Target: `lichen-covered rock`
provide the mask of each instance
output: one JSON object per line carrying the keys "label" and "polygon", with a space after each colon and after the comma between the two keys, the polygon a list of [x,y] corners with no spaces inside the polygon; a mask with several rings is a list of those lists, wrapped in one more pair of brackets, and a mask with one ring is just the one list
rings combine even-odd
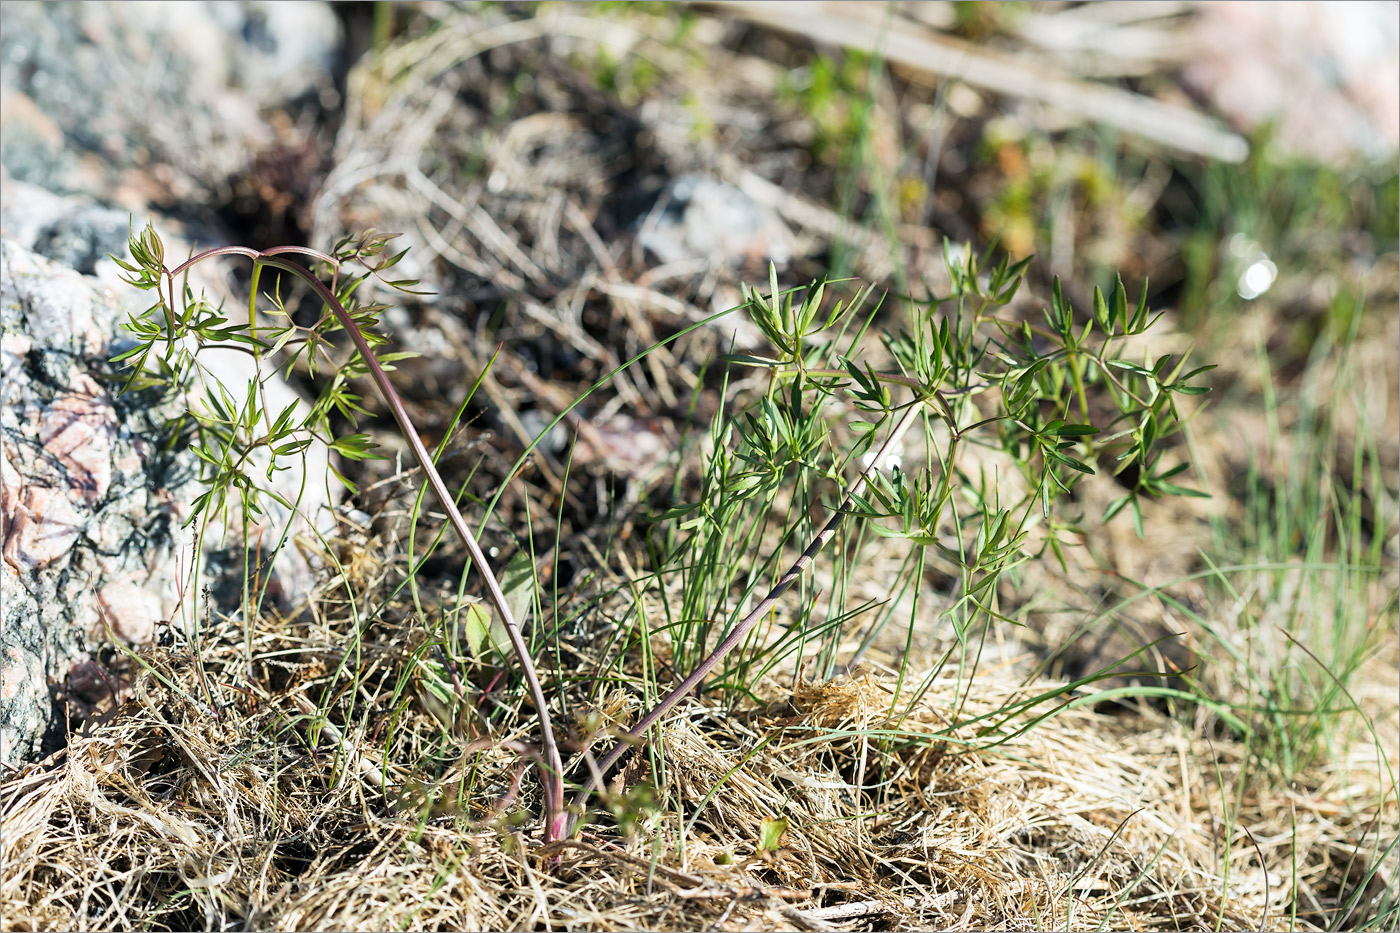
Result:
{"label": "lichen-covered rock", "polygon": [[84,193],[134,208],[181,199],[204,200],[241,172],[273,141],[260,111],[321,88],[333,94],[331,70],[342,39],[340,24],[328,3],[184,2],[160,3],[6,2],[0,43],[1,157],[11,176],[59,193]]}
{"label": "lichen-covered rock", "polygon": [[161,424],[178,410],[172,403],[150,405],[150,398],[119,398],[103,374],[132,301],[70,269],[51,262],[8,240],[0,248],[0,387],[0,462],[3,473],[3,563],[0,568],[3,591],[3,683],[0,688],[0,760],[12,763],[35,756],[55,717],[49,686],[65,680],[74,665],[86,663],[87,650],[112,636],[132,644],[149,640],[156,624],[172,614],[179,596],[177,563],[183,507],[197,492],[195,465],[190,454],[164,454],[156,444]]}
{"label": "lichen-covered rock", "polygon": [[[164,453],[160,443],[165,422],[181,412],[182,400],[159,400],[150,393],[121,396],[110,358],[130,343],[120,324],[143,305],[144,294],[82,275],[5,238],[0,253],[0,500],[4,512],[0,533],[0,603],[0,761],[13,763],[37,756],[62,720],[53,702],[54,686],[67,683],[71,700],[83,704],[82,685],[108,689],[101,679],[88,676],[89,651],[112,638],[135,645],[150,640],[159,622],[172,619],[184,592],[184,616],[192,616],[198,599],[188,575],[194,563],[193,531],[182,526],[199,491],[198,462],[189,449]],[[304,556],[291,547],[282,552],[273,568],[283,599],[294,602],[309,587],[313,574]],[[302,502],[306,515],[318,515],[326,501],[324,446],[313,450],[311,495]],[[235,395],[253,373],[248,356],[209,361]],[[238,539],[213,525],[204,562],[219,562],[218,548]],[[280,405],[297,396],[275,377],[265,384]],[[279,492],[295,500],[301,477],[281,473]],[[279,536],[285,512],[259,531]]]}

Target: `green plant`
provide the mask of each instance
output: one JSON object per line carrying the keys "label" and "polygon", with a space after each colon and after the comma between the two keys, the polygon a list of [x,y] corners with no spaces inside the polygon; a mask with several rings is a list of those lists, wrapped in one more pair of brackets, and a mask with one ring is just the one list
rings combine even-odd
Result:
{"label": "green plant", "polygon": [[[1141,532],[1142,497],[1203,494],[1176,483],[1187,463],[1171,463],[1163,442],[1180,428],[1177,399],[1207,391],[1190,381],[1211,366],[1185,371],[1185,358],[1132,361],[1122,356],[1126,340],[1153,326],[1144,297],[1130,305],[1121,279],[1107,296],[1096,289],[1090,315],[1078,318],[1056,285],[1042,325],[998,315],[1015,296],[1029,260],[987,267],[988,258],[944,251],[952,285],[948,295],[910,303],[908,327],[882,339],[889,366],[879,369],[860,359],[860,346],[874,314],[861,315],[870,293],[827,307],[825,283],[801,295],[781,291],[771,272],[769,295],[750,293],[744,307],[775,350],[770,357],[731,353],[726,362],[767,372],[766,390],[735,412],[723,408],[712,423],[698,498],[666,509],[653,543],[659,587],[671,578],[679,582],[679,605],[663,597],[664,624],[643,620],[635,645],[647,653],[651,632],[669,630],[675,667],[690,673],[600,761],[575,802],[581,807],[596,782],[675,704],[718,668],[714,684],[740,695],[785,655],[797,654],[799,670],[808,637],[819,641],[818,677],[832,673],[839,636],[855,612],[844,605],[845,583],[864,539],[860,529],[845,538],[832,563],[833,593],[824,619],[808,571],[850,515],[879,535],[907,543],[912,558],[889,588],[894,592],[920,579],[929,550],[956,569],[959,597],[948,611],[965,646],[975,625],[1001,619],[996,582],[1019,563],[1044,549],[1061,555],[1062,535],[1078,529],[1051,510],[1097,462],[1112,463],[1127,489],[1104,518],[1128,511]],[[974,445],[998,450],[1021,479],[1021,491],[1013,496],[1005,479],[964,465],[963,454]],[[759,623],[775,626],[777,601],[795,584],[800,590],[793,616],[777,639],[759,637]],[[887,468],[915,426],[923,447],[922,466]],[[716,627],[726,633],[708,652],[707,636]],[[866,467],[850,482],[851,464],[863,458]],[[784,557],[797,556],[783,572]]]}
{"label": "green plant", "polygon": [[[549,706],[510,603],[387,376],[385,365],[408,354],[374,352],[387,341],[373,330],[385,305],[357,303],[355,294],[370,277],[398,290],[410,290],[415,283],[384,276],[405,254],[385,252],[392,236],[372,233],[343,239],[330,254],[299,246],[258,251],[238,246],[204,250],[172,269],[166,266],[164,245],[150,224],[128,241],[132,262],[117,259],[129,284],[158,296],[143,314],[131,316],[125,326],[137,339],[137,345],[115,358],[133,369],[124,389],[153,388],[185,395],[191,448],[203,463],[205,491],[193,504],[190,522],[201,521],[201,536],[212,520],[236,505],[236,516],[247,527],[270,500],[294,512],[296,505],[258,482],[252,466],[257,451],[269,451],[266,479],[318,439],[349,460],[374,456],[368,437],[361,433],[336,434],[332,422],[333,412],[352,424],[364,410],[350,383],[352,377],[370,375],[481,578],[529,689],[540,720],[542,750],[537,759],[546,798],[546,841],[557,838],[563,827],[563,767],[550,723]],[[217,346],[250,353],[257,362],[283,353],[288,369],[300,360],[313,375],[326,365],[331,372],[310,412],[298,418],[293,404],[273,415],[266,404],[263,379],[251,380],[241,401],[208,374],[199,362],[200,351]],[[247,324],[235,324],[189,286],[185,274],[194,265],[220,255],[240,255],[253,261]],[[269,313],[283,322],[269,328],[259,327],[258,288],[265,268],[289,274],[308,284],[324,305],[312,326],[297,325],[282,303],[280,285],[271,294]],[[332,282],[328,287],[317,274],[289,258],[305,257],[321,265]],[[339,352],[330,338],[340,331],[349,336],[351,348]],[[362,273],[346,274],[358,265]],[[177,280],[182,301],[176,302]]]}
{"label": "green plant", "polygon": [[[783,658],[817,643],[821,677],[833,672],[840,631],[862,610],[845,607],[844,582],[869,530],[908,547],[901,587],[908,587],[931,558],[955,567],[959,595],[948,613],[965,647],[977,627],[1008,618],[999,608],[997,581],[1031,555],[1065,546],[1060,536],[1078,529],[1051,507],[1102,461],[1132,478],[1105,518],[1127,510],[1141,527],[1141,497],[1199,494],[1173,481],[1188,465],[1174,463],[1163,442],[1180,427],[1177,399],[1206,391],[1190,381],[1210,366],[1185,371],[1185,359],[1124,359],[1125,342],[1153,325],[1144,297],[1132,305],[1120,280],[1107,296],[1097,289],[1089,314],[1077,316],[1056,285],[1041,325],[999,314],[1016,294],[1029,259],[1014,263],[945,250],[951,285],[949,295],[908,302],[908,327],[884,336],[881,368],[862,358],[862,341],[874,318],[868,289],[828,307],[826,284],[784,293],[771,271],[768,296],[750,291],[744,306],[774,350],[771,356],[731,354],[724,361],[766,373],[766,390],[736,410],[722,409],[713,422],[698,499],[667,509],[653,538],[660,570],[653,580],[679,576],[680,604],[666,605],[675,664],[690,673],[590,770],[576,801],[581,810],[601,777],[675,704],[724,663],[717,682],[738,697]],[[572,817],[563,807],[564,770],[550,724],[549,701],[516,620],[527,604],[543,599],[537,585],[501,587],[388,379],[386,368],[406,354],[378,351],[387,341],[375,331],[383,304],[358,304],[354,295],[370,277],[403,291],[415,284],[385,276],[404,254],[390,254],[384,234],[344,239],[330,254],[294,246],[260,251],[236,247],[208,250],[170,269],[159,237],[150,226],[129,242],[132,262],[120,261],[132,286],[156,293],[156,302],[126,323],[138,344],[119,358],[133,370],[126,386],[184,393],[189,419],[179,427],[204,465],[205,492],[195,501],[191,522],[228,514],[247,524],[272,501],[292,511],[296,507],[257,481],[252,464],[263,453],[267,477],[318,440],[349,459],[375,456],[365,434],[336,432],[337,419],[353,427],[365,410],[351,380],[366,375],[374,382],[485,585],[502,639],[478,610],[467,610],[465,638],[473,653],[508,642],[540,719],[541,749],[509,743],[536,764],[546,796],[545,842],[569,833]],[[319,397],[306,414],[268,410],[261,380],[252,381],[240,398],[204,376],[200,352],[225,346],[323,376]],[[233,323],[201,296],[177,282],[193,265],[218,255],[244,256],[254,263],[247,324]],[[306,282],[323,306],[311,325],[297,325],[282,302],[280,278],[259,308],[260,282],[268,270]],[[836,589],[826,619],[816,619],[818,600],[807,571],[837,534]],[[1021,480],[1014,493],[1004,477],[970,469],[963,455],[975,445],[997,451]],[[794,585],[801,587],[796,616],[775,643],[755,636],[758,623],[775,621],[778,601]],[[440,701],[451,700],[451,670],[421,651],[414,669]],[[894,465],[912,431],[923,447],[922,465]],[[707,653],[707,631],[722,620],[726,635]],[[772,580],[766,596],[744,614],[739,609]],[[652,626],[644,619],[638,645],[646,651]],[[847,516],[860,520],[853,535],[841,531]],[[780,563],[806,541],[786,573]],[[864,636],[868,645],[887,613]],[[250,612],[262,595],[248,591]],[[849,483],[853,462],[866,464]],[[315,272],[290,257],[313,260]]]}

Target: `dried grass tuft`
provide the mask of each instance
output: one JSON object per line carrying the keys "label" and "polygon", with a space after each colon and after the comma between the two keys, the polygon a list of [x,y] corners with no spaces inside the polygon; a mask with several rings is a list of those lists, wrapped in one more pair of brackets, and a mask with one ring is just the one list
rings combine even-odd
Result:
{"label": "dried grass tuft", "polygon": [[[139,655],[126,702],[84,726],[63,752],[8,779],[2,787],[4,929],[687,929],[1260,929],[1283,920],[1295,874],[1323,912],[1299,917],[1300,930],[1325,925],[1329,886],[1356,882],[1397,834],[1393,778],[1364,748],[1291,791],[1237,783],[1247,763],[1242,746],[1145,709],[1119,713],[1074,706],[999,745],[949,722],[974,720],[1047,688],[987,676],[969,698],[951,677],[940,677],[903,716],[909,693],[893,705],[893,678],[877,672],[791,690],[769,685],[763,706],[733,713],[693,700],[662,725],[652,768],[641,754],[613,786],[614,802],[652,779],[663,807],[636,807],[630,835],[599,815],[574,843],[538,847],[538,792],[514,751],[529,735],[489,735],[478,711],[448,722],[415,690],[423,627],[372,625],[354,649],[355,617],[329,588],[311,611],[294,620],[264,621],[246,694],[221,685],[243,663],[241,639],[212,632],[200,646],[151,647]],[[580,686],[569,704],[617,722],[637,716],[638,700],[617,687],[589,702]],[[758,851],[765,819],[788,821],[779,849]],[[1372,885],[1394,884],[1387,865]],[[388,595],[387,572],[372,593]]]}

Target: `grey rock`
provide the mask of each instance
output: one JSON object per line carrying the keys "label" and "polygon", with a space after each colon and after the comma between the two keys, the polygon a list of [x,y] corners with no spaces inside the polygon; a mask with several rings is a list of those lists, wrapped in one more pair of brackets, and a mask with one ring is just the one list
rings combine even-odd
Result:
{"label": "grey rock", "polygon": [[40,230],[35,242],[35,252],[85,275],[95,275],[99,263],[112,255],[122,256],[125,252],[129,228],[130,215],[124,212],[97,207],[92,207],[64,215]]}
{"label": "grey rock", "polygon": [[737,188],[715,179],[696,174],[686,174],[672,179],[660,194],[653,208],[642,220],[638,234],[640,244],[664,263],[695,261],[711,264],[752,264],[772,262],[781,268],[791,260],[794,248],[794,237],[774,211],[758,203]]}
{"label": "grey rock", "polygon": [[3,106],[0,158],[11,176],[59,193],[85,193],[132,207],[208,195],[247,167],[272,138],[260,112],[306,93],[332,87],[330,70],[342,40],[340,24],[327,3],[113,2],[10,2],[3,3],[4,30],[0,37],[0,96]]}
{"label": "grey rock", "polygon": [[[201,611],[187,576],[195,554],[191,530],[181,527],[199,487],[196,460],[188,449],[165,454],[158,444],[165,421],[184,405],[146,395],[117,397],[110,358],[129,344],[121,323],[148,297],[121,284],[108,254],[124,255],[129,223],[144,225],[151,204],[208,204],[276,140],[262,114],[304,94],[332,92],[331,69],[343,38],[329,3],[218,2],[3,2],[0,38],[0,303],[0,506],[0,610],[0,762],[28,761],[63,737],[59,697],[79,714],[108,689],[87,654],[109,638],[133,644],[150,640],[157,622]],[[340,489],[327,478],[328,454],[322,445],[308,455],[302,513],[320,528]],[[294,603],[312,583],[314,567],[296,547],[287,547],[274,565],[274,591]],[[213,379],[239,395],[255,371],[248,356],[226,351],[204,357]],[[155,217],[171,256],[218,243],[217,235]],[[191,285],[217,300],[230,298],[228,264],[215,261],[196,269]],[[265,373],[271,408],[306,404],[275,374]],[[213,545],[200,557],[204,564],[240,573],[242,564]],[[295,501],[301,476],[278,473],[275,488]],[[265,527],[274,542],[291,516],[273,511]],[[309,529],[299,515],[292,533]]]}
{"label": "grey rock", "polygon": [[[259,109],[269,107],[325,87],[343,39],[340,23],[328,2],[287,3],[270,0],[237,3],[221,2],[186,2],[181,3],[188,23],[211,21],[222,29],[221,56],[213,56],[205,38],[185,42],[189,59],[206,72],[210,85],[224,84],[242,89]],[[164,32],[176,40],[193,32],[185,23],[165,21]]]}
{"label": "grey rock", "polygon": [[132,644],[149,640],[157,623],[173,614],[179,594],[180,523],[197,488],[194,459],[190,453],[163,454],[157,441],[162,423],[179,411],[173,403],[153,404],[150,398],[118,398],[105,377],[105,359],[120,347],[118,325],[134,307],[123,296],[7,240],[0,245],[0,383],[1,503],[3,515],[3,561],[0,565],[3,659],[0,711],[0,761],[13,763],[35,757],[57,717],[49,690],[86,662],[88,649],[112,637]]}
{"label": "grey rock", "polygon": [[567,447],[571,436],[563,422],[550,427],[553,416],[535,408],[519,413],[519,419],[526,432],[532,439],[539,438],[539,447],[551,454],[561,454]]}
{"label": "grey rock", "polygon": [[[139,229],[149,219],[156,220],[158,229],[167,244],[168,256],[183,255],[198,242],[201,247],[220,245],[219,235],[209,228],[176,223],[163,216],[158,218],[106,207],[84,195],[57,195],[39,186],[16,180],[0,165],[0,235],[32,251],[119,290],[128,288],[122,281],[120,268],[109,257],[127,258],[127,239],[133,227]],[[204,267],[194,274],[196,285],[226,296],[225,276],[203,274]]]}
{"label": "grey rock", "polygon": [[[64,265],[82,264],[78,271],[91,275],[129,301],[145,307],[144,297],[121,279],[121,269],[110,256],[127,259],[126,242],[132,218],[80,196],[57,196],[36,186],[0,176],[0,236]],[[326,510],[340,500],[342,488],[337,482],[312,481],[301,489],[301,477],[323,478],[328,475],[329,451],[318,440],[307,450],[303,468],[276,474],[271,487],[290,502],[300,499],[302,515],[312,516],[315,526],[324,530],[334,525]],[[224,306],[231,321],[246,320],[246,298],[236,298],[231,289],[230,265],[244,261],[215,259],[190,269],[190,284]],[[204,348],[200,356],[206,372],[239,399],[258,370],[250,356],[233,350]],[[294,604],[315,582],[309,563],[294,547],[278,555],[274,585],[282,601]],[[212,230],[196,230],[161,216],[153,220],[165,243],[168,257],[189,255],[195,249],[196,234],[201,246],[221,245]],[[261,377],[270,410],[279,411],[291,403],[302,416],[308,411],[307,403],[266,362]],[[280,529],[290,516],[279,504],[269,503],[266,527]],[[47,302],[65,286],[54,281],[36,300]],[[252,460],[259,470],[267,467],[266,451],[256,452]],[[34,365],[44,368],[53,365],[50,355],[41,355]],[[50,377],[61,384],[68,376],[62,367]],[[310,531],[309,523],[298,519],[296,531]],[[40,319],[30,325],[42,330],[47,325]]]}
{"label": "grey rock", "polygon": [[131,214],[71,199],[61,198],[35,187],[12,182],[6,178],[0,185],[0,228],[6,237],[25,246],[38,254],[85,275],[97,275],[100,268],[109,284],[117,283],[118,269],[108,256],[125,257]]}
{"label": "grey rock", "polygon": [[[53,700],[59,687],[79,718],[108,687],[92,671],[88,651],[112,639],[133,645],[149,641],[160,621],[192,627],[199,582],[234,596],[221,610],[236,609],[242,568],[238,519],[211,525],[201,557],[206,570],[197,582],[191,579],[196,533],[183,524],[199,491],[198,462],[191,451],[162,452],[163,425],[184,410],[182,399],[163,400],[150,394],[120,396],[111,357],[131,344],[120,324],[145,306],[145,295],[124,285],[114,287],[43,257],[7,238],[0,256],[0,505],[4,561],[0,562],[0,761],[14,763],[38,756],[63,720]],[[289,500],[297,500],[303,474],[309,478],[292,534],[330,525],[326,504],[334,504],[335,484],[327,481],[327,453],[321,445],[311,451],[302,469],[278,473],[272,487]],[[294,604],[313,585],[315,568],[297,547],[286,547],[274,562],[272,594],[285,604]],[[201,355],[213,376],[239,397],[253,371],[249,356],[227,352]],[[276,411],[289,401],[305,405],[275,374],[263,374]],[[252,529],[271,544],[292,516],[271,508],[266,522]]]}

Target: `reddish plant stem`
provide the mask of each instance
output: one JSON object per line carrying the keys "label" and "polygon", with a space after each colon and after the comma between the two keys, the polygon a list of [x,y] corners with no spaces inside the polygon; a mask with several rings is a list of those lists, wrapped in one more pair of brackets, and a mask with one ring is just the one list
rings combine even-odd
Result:
{"label": "reddish plant stem", "polygon": [[574,799],[575,814],[569,819],[566,835],[571,835],[590,795],[609,770],[616,765],[626,752],[637,744],[667,711],[696,688],[707,674],[731,651],[741,643],[756,623],[773,608],[785,592],[803,574],[834,535],[853,505],[853,498],[863,489],[871,475],[880,468],[889,453],[895,449],[921,412],[923,403],[912,403],[850,490],[842,503],[820,532],[762,601],[737,623],[709,655],[669,694],[639,720],[599,763]]}
{"label": "reddish plant stem", "polygon": [[354,343],[407,442],[487,588],[491,603],[502,619],[540,720],[543,761],[537,761],[546,798],[545,843],[561,838],[567,822],[563,797],[563,767],[552,727],[548,704],[526,643],[498,581],[487,560],[413,425],[401,400],[360,329],[329,288],[309,270],[290,260],[278,258],[278,254],[297,253],[338,266],[340,261],[324,253],[303,247],[281,247],[261,252],[243,247],[230,246],[212,249],[196,255],[168,274],[173,277],[198,262],[217,255],[239,255],[295,275],[310,285],[333,312]]}

